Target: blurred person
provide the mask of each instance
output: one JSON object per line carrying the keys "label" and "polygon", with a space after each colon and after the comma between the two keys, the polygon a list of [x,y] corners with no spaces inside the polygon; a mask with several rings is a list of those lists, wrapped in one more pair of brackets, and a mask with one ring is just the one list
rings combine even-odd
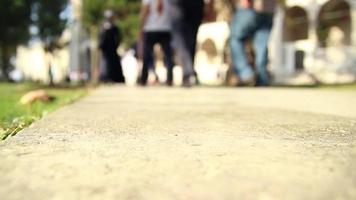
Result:
{"label": "blurred person", "polygon": [[165,59],[165,63],[167,67],[167,85],[172,87],[173,81],[173,55],[171,45],[171,21],[170,12],[171,6],[169,0],[143,0],[142,5],[140,17],[140,25],[139,38],[142,42],[142,48],[140,54],[142,54],[143,64],[140,83],[143,86],[147,84],[148,74],[149,68],[154,62],[153,53],[153,49],[155,44],[159,44],[162,48],[164,53]]}
{"label": "blurred person", "polygon": [[121,59],[117,52],[117,50],[121,42],[122,38],[119,28],[115,25],[116,17],[112,10],[107,10],[104,14],[105,20],[101,28],[99,42],[99,47],[102,51],[103,63],[101,71],[100,80],[106,82],[113,82],[124,83],[125,81],[123,74],[121,63]]}
{"label": "blurred person", "polygon": [[255,56],[256,80],[256,86],[266,86],[270,85],[270,77],[268,73],[267,67],[268,63],[268,44],[273,24],[273,16],[275,11],[276,5],[276,0],[254,0],[254,8],[257,13],[257,25],[253,40],[253,44]]}
{"label": "blurred person", "polygon": [[[136,41],[131,45],[131,49],[132,49],[134,53],[134,57],[136,58],[138,62],[141,61],[142,61],[142,41]],[[155,78],[155,83],[159,84],[159,77],[155,69],[155,65],[154,67],[155,62],[154,55],[152,51],[152,59],[150,64],[149,65],[149,72],[150,70],[153,74]],[[141,66],[139,72],[140,70],[139,76],[137,78],[136,83],[139,84],[140,84],[141,80],[141,76],[140,74],[142,71],[142,64],[139,65]]]}
{"label": "blurred person", "polygon": [[183,70],[183,86],[187,87],[191,87],[192,85],[190,78],[194,76],[193,59],[192,59],[190,51],[187,45],[187,40],[185,37],[184,30],[183,13],[182,4],[182,0],[170,0],[172,4],[171,16],[172,18],[172,25],[173,45],[177,55],[179,64],[182,66]]}
{"label": "blurred person", "polygon": [[[182,18],[182,27],[183,39],[187,48],[189,52],[190,62],[192,66],[193,74],[196,80],[196,83],[199,83],[197,74],[194,70],[194,63],[196,50],[197,38],[198,30],[203,20],[204,14],[204,8],[205,4],[204,0],[179,0],[180,6],[181,6]],[[190,70],[186,69],[188,70],[183,78],[183,83],[187,83],[190,80],[191,74]]]}
{"label": "blurred person", "polygon": [[233,17],[231,25],[231,31],[230,46],[231,50],[232,62],[233,66],[239,77],[239,85],[250,85],[254,84],[254,72],[252,67],[249,63],[248,59],[246,46],[247,42],[251,40],[256,30],[257,26],[257,14],[253,7],[253,0],[239,0],[237,6],[237,8]]}

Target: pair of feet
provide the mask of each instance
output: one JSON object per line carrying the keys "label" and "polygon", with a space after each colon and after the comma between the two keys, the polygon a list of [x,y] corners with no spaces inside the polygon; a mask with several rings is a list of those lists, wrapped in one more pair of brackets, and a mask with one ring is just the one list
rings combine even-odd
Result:
{"label": "pair of feet", "polygon": [[[195,85],[200,85],[198,77],[196,73],[193,74],[188,74],[183,76],[183,77],[182,87],[191,87]],[[142,86],[146,86],[147,84],[147,80],[138,79],[138,84]],[[172,79],[168,79],[166,83],[166,85],[170,87],[173,86],[173,81]],[[159,84],[159,81],[157,75],[156,78],[155,84]]]}
{"label": "pair of feet", "polygon": [[[147,81],[144,81],[140,80],[139,82],[138,80],[138,85],[141,86],[147,86]],[[173,85],[173,81],[167,81],[166,84],[168,87],[172,87]],[[160,84],[158,80],[157,79],[154,83],[154,85],[159,85]]]}
{"label": "pair of feet", "polygon": [[191,87],[195,85],[199,85],[199,79],[198,79],[196,74],[192,74],[194,75],[184,75],[183,77],[183,81],[182,86],[185,87]]}
{"label": "pair of feet", "polygon": [[270,83],[264,82],[259,80],[254,76],[250,77],[247,79],[243,79],[245,80],[240,79],[237,84],[238,87],[266,87],[270,86]]}

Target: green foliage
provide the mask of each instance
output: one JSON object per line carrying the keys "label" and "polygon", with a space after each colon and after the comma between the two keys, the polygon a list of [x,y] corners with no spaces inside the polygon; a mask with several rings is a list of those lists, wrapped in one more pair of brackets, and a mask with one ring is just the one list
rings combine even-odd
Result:
{"label": "green foliage", "polygon": [[0,65],[5,78],[8,79],[7,75],[10,65],[9,61],[11,56],[13,56],[16,52],[16,47],[19,45],[25,45],[31,39],[31,35],[29,29],[31,25],[36,26],[39,30],[38,34],[39,38],[47,44],[54,45],[62,33],[66,25],[66,20],[60,17],[60,14],[68,4],[68,0],[58,0],[54,1],[42,0],[0,0],[0,27],[3,27],[0,32],[0,48],[1,60]]}
{"label": "green foliage", "polygon": [[94,27],[98,28],[103,20],[103,14],[106,9],[110,9],[114,11],[117,15],[119,20],[118,19],[118,24],[121,29],[123,33],[123,43],[127,46],[133,43],[136,39],[138,29],[139,19],[139,13],[141,4],[141,0],[83,0],[83,5],[82,18],[84,26],[90,30]]}
{"label": "green foliage", "polygon": [[30,22],[31,24],[31,6],[34,0],[0,0],[0,27],[2,27],[0,33],[0,50],[1,58],[0,65],[5,78],[8,78],[7,75],[10,65],[9,61],[10,57],[14,54],[16,50],[16,46],[27,43],[30,38],[29,27]]}
{"label": "green foliage", "polygon": [[58,46],[58,40],[66,27],[67,20],[60,15],[64,10],[68,4],[68,0],[58,0],[54,1],[42,0],[35,0],[33,7],[33,12],[34,11],[33,15],[36,15],[36,19],[34,20],[34,24],[38,29],[38,35],[41,40],[49,47],[54,47]]}
{"label": "green foliage", "polygon": [[130,4],[126,4],[128,5],[124,7],[118,7],[116,11],[118,13],[119,19],[118,21],[120,26],[123,33],[123,42],[125,46],[132,45],[137,39],[137,35],[139,27],[139,16],[141,4],[141,1],[130,1]]}
{"label": "green foliage", "polygon": [[278,2],[276,3],[283,7],[285,7],[286,4],[286,0],[279,0],[275,1]]}
{"label": "green foliage", "polygon": [[0,32],[0,45],[12,46],[16,46],[20,44],[26,43],[30,37],[28,28],[31,21],[31,8],[33,1],[31,0],[0,0],[0,27],[3,27]]}
{"label": "green foliage", "polygon": [[83,0],[83,5],[82,10],[83,8],[82,15],[82,19],[84,26],[90,29],[93,26],[99,26],[100,22],[101,22],[103,17],[103,13],[106,7],[106,4],[105,0]]}
{"label": "green foliage", "polygon": [[[37,36],[41,39],[44,45],[44,49],[46,52],[53,53],[54,50],[62,48],[65,44],[60,44],[60,38],[65,28],[66,28],[67,20],[65,17],[61,16],[61,14],[65,9],[68,5],[68,0],[58,0],[54,1],[42,0],[34,0],[35,2],[33,5],[33,11],[32,15],[37,17],[34,17],[34,25],[38,30]],[[50,72],[50,84],[53,84],[53,77]],[[53,66],[49,66],[50,69]]]}

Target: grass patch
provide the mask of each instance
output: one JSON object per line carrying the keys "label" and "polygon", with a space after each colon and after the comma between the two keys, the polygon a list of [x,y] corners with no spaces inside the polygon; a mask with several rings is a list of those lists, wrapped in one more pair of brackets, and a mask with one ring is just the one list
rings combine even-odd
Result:
{"label": "grass patch", "polygon": [[324,84],[306,85],[274,85],[270,88],[278,88],[295,89],[314,89],[339,90],[344,90],[348,91],[352,90],[356,91],[356,83],[351,83],[347,84]]}
{"label": "grass patch", "polygon": [[334,85],[323,85],[319,87],[322,89],[334,89],[349,90],[355,90],[356,92],[356,83],[351,83],[349,84],[340,84],[336,85],[338,84]]}
{"label": "grass patch", "polygon": [[[0,83],[0,140],[3,140],[18,133],[19,131],[28,126],[35,121],[39,119],[48,113],[53,111],[62,106],[70,103],[86,95],[87,91],[84,87],[80,88],[71,88],[47,87],[32,83],[22,83],[18,84],[4,83]],[[37,102],[31,105],[21,105],[19,101],[23,95],[32,90],[36,90],[39,89],[43,89],[47,91],[50,95],[56,98],[53,102]]]}

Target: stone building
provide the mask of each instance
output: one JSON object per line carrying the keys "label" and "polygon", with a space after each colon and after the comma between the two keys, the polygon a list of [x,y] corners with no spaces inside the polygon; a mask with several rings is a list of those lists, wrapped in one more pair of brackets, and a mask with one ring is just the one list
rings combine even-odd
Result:
{"label": "stone building", "polygon": [[[68,48],[63,48],[55,51],[51,54],[46,53],[41,42],[33,42],[33,44],[26,46],[18,46],[17,49],[16,59],[15,63],[16,67],[16,71],[20,73],[20,77],[11,77],[18,81],[23,80],[37,81],[44,83],[49,83],[52,81],[55,83],[59,83],[65,80],[68,74],[69,69],[68,68],[69,57]],[[69,41],[70,34],[66,31],[65,31],[62,38],[66,41]],[[52,77],[52,80],[49,78]]]}
{"label": "stone building", "polygon": [[[276,10],[274,22],[274,26],[270,42],[270,64],[269,69],[276,83],[305,84],[318,82],[327,83],[341,83],[354,82],[356,75],[356,1],[352,0],[286,0],[285,6],[279,6]],[[227,58],[228,56],[229,23],[228,21],[232,5],[227,4],[225,0],[215,0],[215,18],[202,25],[199,32],[198,41],[198,50],[196,64],[197,71],[203,74],[201,78],[202,82],[210,84],[220,84],[226,79],[226,75],[230,65]]]}

